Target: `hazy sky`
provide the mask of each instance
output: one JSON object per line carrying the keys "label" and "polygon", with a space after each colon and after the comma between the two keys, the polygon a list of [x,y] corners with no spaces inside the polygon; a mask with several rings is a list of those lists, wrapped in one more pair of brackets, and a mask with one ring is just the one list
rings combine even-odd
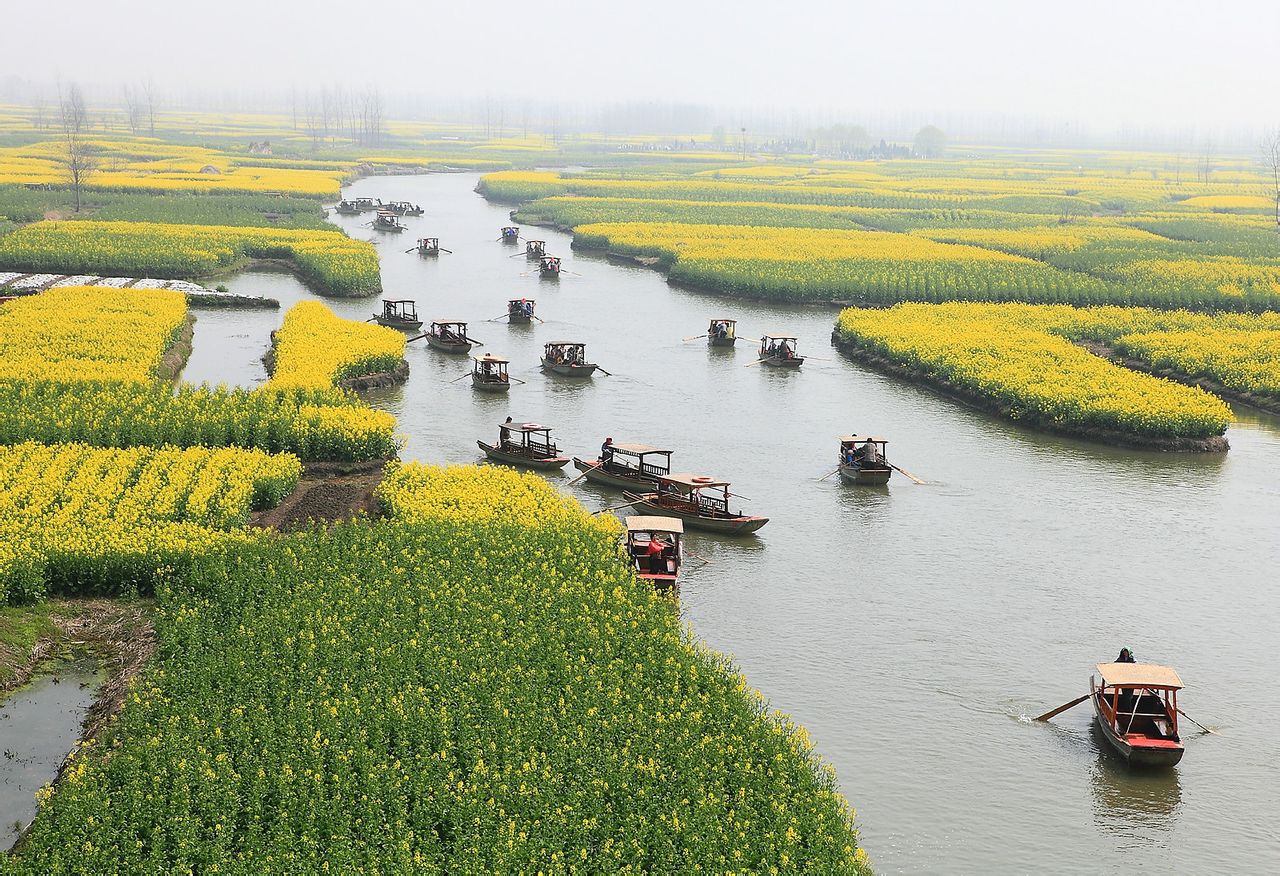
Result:
{"label": "hazy sky", "polygon": [[173,92],[183,85],[259,87],[287,92],[290,86],[380,83],[385,93],[443,93],[452,97],[511,96],[571,102],[654,99],[738,107],[752,105],[845,112],[930,112],[1034,114],[1098,124],[1238,125],[1258,128],[1280,122],[1280,2],[1230,2],[946,2],[911,0],[864,2],[718,2],[522,0],[335,2],[327,0],[146,0],[7,0],[2,13],[8,34],[0,60],[0,75],[117,83],[149,76]]}

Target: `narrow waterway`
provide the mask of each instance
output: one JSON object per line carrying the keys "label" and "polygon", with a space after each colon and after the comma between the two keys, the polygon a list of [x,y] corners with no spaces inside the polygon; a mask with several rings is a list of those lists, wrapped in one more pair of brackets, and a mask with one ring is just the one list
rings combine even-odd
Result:
{"label": "narrow waterway", "polygon": [[[858,810],[864,840],[879,872],[1255,872],[1280,870],[1280,745],[1273,729],[1280,721],[1274,645],[1280,638],[1280,475],[1280,419],[1239,408],[1226,456],[1177,455],[1121,450],[1029,432],[841,359],[828,343],[834,309],[732,300],[672,289],[658,273],[570,252],[568,235],[529,227],[573,273],[545,282],[496,238],[508,212],[474,195],[475,175],[366,178],[346,194],[420,202],[427,210],[403,236],[377,235],[358,217],[334,217],[353,236],[377,240],[387,297],[416,299],[421,316],[467,319],[486,350],[512,359],[510,399],[478,394],[463,380],[469,361],[410,344],[410,381],[368,398],[398,416],[408,457],[435,462],[476,462],[476,438],[492,439],[506,415],[553,425],[564,450],[593,457],[604,436],[671,447],[676,468],[729,478],[750,512],[773,518],[757,537],[725,539],[693,535],[689,547],[712,561],[683,578],[681,608],[698,635],[714,648],[734,654],[754,686],[806,726]],[[1177,769],[1156,776],[1129,773],[1094,734],[1086,704],[1044,726],[1026,719],[1085,692],[1094,662],[1111,660],[1126,645],[1142,660],[1173,664],[1184,678],[1183,709],[1221,734],[1203,737],[1184,724],[1188,752]],[[262,380],[267,335],[293,301],[313,297],[288,274],[248,273],[226,282],[234,290],[280,298],[282,311],[200,311],[187,379],[252,385]],[[834,467],[836,436],[852,430],[886,435],[891,459],[930,482],[920,487],[896,475],[887,489],[855,488],[820,478]],[[744,340],[768,331],[795,333],[810,359],[797,374],[755,367],[751,342],[725,352],[680,339],[704,330],[710,316],[737,317]],[[543,342],[584,341],[590,358],[615,374],[577,383],[542,375],[536,364]],[[483,320],[504,313],[507,297],[536,297],[543,324],[516,326]],[[417,236],[435,236],[454,253],[426,259],[405,251]],[[376,299],[328,301],[337,313],[364,320],[379,306]],[[581,483],[568,488],[594,508],[617,503],[620,495]]]}
{"label": "narrow waterway", "polygon": [[36,791],[54,779],[59,767],[81,734],[83,721],[101,684],[101,675],[90,661],[78,661],[56,667],[0,701],[0,853],[11,847],[36,814]]}

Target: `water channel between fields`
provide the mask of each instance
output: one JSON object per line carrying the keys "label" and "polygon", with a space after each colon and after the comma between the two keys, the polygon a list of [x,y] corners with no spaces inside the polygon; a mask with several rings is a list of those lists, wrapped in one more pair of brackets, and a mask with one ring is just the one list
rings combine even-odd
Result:
{"label": "water channel between fields", "polygon": [[[682,587],[682,612],[709,646],[734,654],[753,685],[806,726],[857,808],[864,841],[879,872],[1027,872],[1274,871],[1279,870],[1280,698],[1273,645],[1280,639],[1280,476],[1280,418],[1238,408],[1227,455],[1178,455],[1115,449],[1027,431],[841,359],[828,343],[835,309],[742,301],[672,289],[658,273],[570,252],[568,234],[528,227],[574,274],[544,282],[496,239],[508,212],[474,195],[475,174],[366,178],[348,194],[420,202],[427,210],[403,236],[377,235],[386,296],[417,299],[420,316],[467,319],[486,350],[512,359],[511,375],[527,381],[504,398],[477,394],[461,380],[469,361],[410,344],[408,383],[366,397],[398,417],[407,459],[446,463],[476,462],[476,438],[492,439],[507,414],[552,425],[564,450],[592,456],[605,435],[675,448],[674,467],[729,478],[749,511],[773,518],[757,537],[729,540],[694,534],[688,544],[713,563],[689,570]],[[1124,645],[1145,661],[1173,663],[1188,685],[1180,705],[1222,735],[1189,737],[1183,763],[1161,776],[1134,775],[1119,765],[1092,731],[1086,705],[1041,726],[1025,719],[1085,692],[1093,662],[1112,659]],[[280,298],[282,311],[199,311],[188,380],[253,385],[266,378],[259,358],[288,306],[312,295],[288,274],[254,272],[227,280],[232,290]],[[887,488],[854,488],[818,479],[834,466],[835,436],[851,430],[885,434],[891,459],[931,483],[922,487],[896,476]],[[798,374],[754,368],[750,342],[727,352],[679,339],[703,330],[712,315],[736,317],[745,340],[767,331],[794,332],[811,359]],[[545,376],[536,367],[543,342],[584,340],[591,358],[616,375],[577,383]],[[486,323],[517,296],[534,297],[545,325]],[[372,300],[326,300],[340,316],[365,320],[379,304]],[[436,236],[452,253],[428,260],[405,251],[417,236]],[[569,489],[592,508],[616,504],[620,495],[580,483]],[[354,237],[376,239],[360,217],[334,217]]]}
{"label": "water channel between fields", "polygon": [[84,720],[102,682],[102,674],[90,659],[60,663],[40,673],[24,686],[0,698],[0,854],[10,848],[36,813],[36,791],[54,779],[59,767],[81,734]]}

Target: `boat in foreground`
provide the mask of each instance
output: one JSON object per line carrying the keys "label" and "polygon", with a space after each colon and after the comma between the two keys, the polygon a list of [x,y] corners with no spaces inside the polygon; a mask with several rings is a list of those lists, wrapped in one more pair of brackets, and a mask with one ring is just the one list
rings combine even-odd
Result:
{"label": "boat in foreground", "polygon": [[518,244],[520,237],[520,228],[517,226],[505,226],[501,228],[500,235],[501,242],[508,244]]}
{"label": "boat in foreground", "polygon": [[543,255],[540,257],[539,274],[541,278],[557,279],[562,272],[562,265],[560,257],[548,255]]}
{"label": "boat in foreground", "polygon": [[395,300],[383,299],[383,313],[374,315],[374,320],[380,325],[394,328],[416,330],[421,328],[423,322],[418,318],[415,300]]}
{"label": "boat in foreground", "polygon": [[507,369],[509,364],[507,359],[489,354],[474,358],[471,376],[473,389],[485,392],[507,392],[510,388],[510,380]]}
{"label": "boat in foreground", "polygon": [[773,367],[788,368],[798,368],[804,363],[804,358],[796,354],[797,340],[794,336],[775,334],[762,335],[758,357],[762,364]]}
{"label": "boat in foreground", "polygon": [[677,517],[691,527],[724,534],[747,534],[757,531],[770,520],[765,517],[736,513],[729,510],[730,484],[710,477],[688,473],[678,473],[658,476],[656,491],[640,494],[625,490],[624,495],[634,507],[650,513]]}
{"label": "boat in foreground", "polygon": [[1098,677],[1090,676],[1090,692],[1096,721],[1104,737],[1131,767],[1171,767],[1181,760],[1184,750],[1178,731],[1177,692],[1184,687],[1176,671],[1168,667],[1152,664],[1126,663],[1101,663],[1096,666]]}
{"label": "boat in foreground", "polygon": [[562,376],[575,377],[590,377],[598,368],[598,364],[586,362],[585,344],[574,342],[552,342],[546,344],[541,362],[543,369]]}
{"label": "boat in foreground", "polygon": [[573,465],[591,482],[624,490],[649,491],[656,486],[658,477],[670,473],[670,459],[672,451],[641,444],[610,443],[609,459],[584,460],[574,456]]}
{"label": "boat in foreground", "polygon": [[887,462],[886,450],[887,440],[881,437],[873,436],[848,435],[840,438],[840,445],[838,462],[840,477],[844,482],[859,485],[883,485],[888,482],[893,470]]}
{"label": "boat in foreground", "polygon": [[678,591],[678,578],[683,552],[683,526],[681,520],[667,516],[639,516],[627,516],[624,520],[626,528],[624,542],[627,555],[638,578],[652,582],[659,591]]}
{"label": "boat in foreground", "polygon": [[507,422],[499,425],[499,445],[490,445],[483,441],[477,441],[478,446],[484,451],[487,457],[499,462],[542,470],[562,469],[569,461],[568,457],[560,456],[558,447],[550,438],[551,428],[537,423],[517,423]]}
{"label": "boat in foreground", "polygon": [[379,231],[395,233],[401,233],[407,229],[396,214],[388,210],[379,209],[371,225],[375,230]]}

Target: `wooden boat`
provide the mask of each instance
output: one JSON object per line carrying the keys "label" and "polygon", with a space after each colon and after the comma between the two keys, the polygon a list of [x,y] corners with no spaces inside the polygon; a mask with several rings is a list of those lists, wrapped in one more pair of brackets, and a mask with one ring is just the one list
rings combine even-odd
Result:
{"label": "wooden boat", "polygon": [[362,197],[360,198],[348,199],[350,203],[357,207],[361,212],[367,212],[381,209],[383,205],[380,199],[376,200],[368,197]]}
{"label": "wooden boat", "polygon": [[761,345],[758,353],[758,357],[762,364],[773,367],[790,368],[798,368],[804,363],[804,358],[796,355],[796,338],[792,336],[776,334],[767,334],[761,338]]}
{"label": "wooden boat", "polygon": [[512,324],[527,324],[532,321],[536,304],[536,300],[524,298],[508,300],[508,321]]}
{"label": "wooden boat", "polygon": [[[623,538],[627,556],[638,578],[652,582],[657,590],[673,592],[678,591],[678,578],[683,556],[683,526],[681,520],[666,516],[641,516],[627,516],[624,521],[626,528]],[[661,552],[651,553],[651,546],[656,543]]]}
{"label": "wooden boat", "polygon": [[554,279],[559,277],[562,271],[561,258],[556,256],[542,255],[540,259],[539,273],[541,277]]}
{"label": "wooden boat", "polygon": [[473,346],[480,343],[467,336],[467,323],[463,321],[441,319],[432,321],[429,327],[428,332],[421,336],[427,341],[428,345],[443,352],[454,354],[464,354],[469,352]]}
{"label": "wooden boat", "polygon": [[474,358],[471,376],[473,389],[485,392],[507,392],[510,388],[510,379],[507,372],[508,360],[494,355],[488,354]]}
{"label": "wooden boat", "polygon": [[563,468],[569,461],[569,457],[559,456],[559,449],[550,437],[551,428],[535,423],[517,423],[507,422],[499,425],[499,445],[490,445],[483,441],[476,441],[489,459],[509,464],[543,470],[553,470]]}
{"label": "wooden boat", "polygon": [[416,303],[412,300],[393,300],[383,299],[383,310],[381,314],[375,314],[374,319],[379,325],[401,329],[418,330],[423,325],[416,312]]}
{"label": "wooden boat", "polygon": [[384,209],[394,213],[399,216],[420,216],[424,214],[425,210],[420,206],[407,201],[395,201],[388,204],[384,205]]}
{"label": "wooden boat", "polygon": [[1124,663],[1097,663],[1098,677],[1090,676],[1090,692],[1096,721],[1104,737],[1129,765],[1136,767],[1170,767],[1177,764],[1183,756],[1184,748],[1178,733],[1178,716],[1177,693],[1183,685],[1176,671],[1171,668],[1152,664]]}
{"label": "wooden boat", "polygon": [[584,473],[585,479],[594,483],[626,490],[647,491],[656,487],[658,478],[670,472],[670,458],[673,451],[637,444],[616,444],[611,444],[610,459],[602,464],[601,460],[584,460],[577,457],[572,458],[575,468]]}
{"label": "wooden boat", "polygon": [[375,215],[372,226],[375,230],[384,232],[399,233],[407,230],[407,226],[401,223],[398,216],[394,213],[389,211],[380,209]]}
{"label": "wooden boat", "polygon": [[502,243],[513,245],[519,243],[520,229],[518,226],[503,226],[500,232],[500,239]]}
{"label": "wooden boat", "polygon": [[419,239],[416,244],[416,248],[419,255],[426,256],[438,256],[440,252],[439,238],[431,237]]}
{"label": "wooden boat", "polygon": [[729,508],[730,484],[710,477],[685,473],[658,476],[656,491],[640,494],[625,490],[624,495],[638,509],[651,513],[677,517],[692,527],[725,534],[745,534],[755,532],[768,522],[768,518],[731,512]]}
{"label": "wooden boat", "polygon": [[342,200],[334,208],[335,212],[342,215],[357,215],[363,212],[362,208],[352,201]]}
{"label": "wooden boat", "polygon": [[526,257],[529,259],[542,259],[546,252],[546,242],[543,240],[526,240]]}
{"label": "wooden boat", "polygon": [[543,369],[558,375],[578,378],[589,377],[597,370],[599,365],[585,361],[585,344],[574,342],[552,342],[546,344],[541,362]]}
{"label": "wooden boat", "polygon": [[861,485],[882,485],[888,482],[893,470],[887,462],[886,450],[887,440],[881,437],[871,436],[848,435],[840,438],[840,444],[838,460],[840,478],[847,483]]}
{"label": "wooden boat", "polygon": [[736,340],[736,321],[731,319],[711,319],[707,333],[709,347],[734,347]]}

